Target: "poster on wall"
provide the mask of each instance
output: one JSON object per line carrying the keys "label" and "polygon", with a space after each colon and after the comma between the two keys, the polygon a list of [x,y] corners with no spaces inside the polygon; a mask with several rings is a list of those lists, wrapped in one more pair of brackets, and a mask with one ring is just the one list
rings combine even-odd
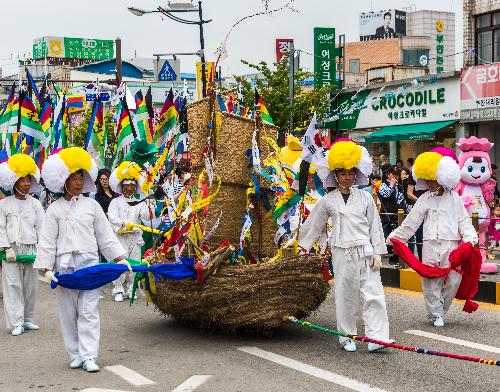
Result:
{"label": "poster on wall", "polygon": [[393,10],[384,10],[373,12],[361,13],[359,22],[360,28],[360,41],[376,40],[402,37],[406,35],[406,12],[392,9]]}

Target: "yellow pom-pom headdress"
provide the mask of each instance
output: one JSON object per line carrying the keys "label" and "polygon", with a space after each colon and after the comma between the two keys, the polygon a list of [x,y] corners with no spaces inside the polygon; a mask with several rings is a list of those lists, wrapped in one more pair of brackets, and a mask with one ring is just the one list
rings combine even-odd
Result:
{"label": "yellow pom-pom headdress", "polygon": [[84,176],[84,184],[82,193],[96,192],[95,182],[97,175],[98,168],[95,162],[87,151],[79,147],[69,147],[71,148],[62,149],[49,156],[42,167],[42,178],[46,186],[51,192],[60,193],[64,192],[64,186],[66,181],[69,176],[79,170],[83,170]]}
{"label": "yellow pom-pom headdress", "polygon": [[302,151],[302,147],[298,138],[292,135],[288,135],[287,140],[287,146],[283,147],[280,152],[282,158],[282,162],[291,166],[301,157]]}
{"label": "yellow pom-pom headdress", "polygon": [[143,183],[146,175],[142,172],[141,168],[137,163],[129,161],[123,161],[111,174],[109,180],[109,184],[111,189],[115,192],[121,194],[123,193],[122,188],[122,182],[126,180],[131,180],[137,182],[137,193],[141,196],[143,196],[141,189]]}
{"label": "yellow pom-pom headdress", "polygon": [[450,190],[456,187],[460,180],[460,170],[459,166],[453,158],[434,151],[425,152],[417,156],[412,171],[416,183],[415,188],[417,190],[425,190],[429,189],[425,180],[435,180],[446,189]]}
{"label": "yellow pom-pom headdress", "polygon": [[19,178],[29,176],[31,179],[30,193],[39,191],[41,188],[39,184],[40,174],[38,167],[32,157],[24,154],[14,154],[7,160],[0,164],[0,187],[7,191],[12,192],[15,184]]}
{"label": "yellow pom-pom headdress", "polygon": [[335,170],[344,169],[349,170],[353,168],[356,169],[356,180],[355,185],[363,185],[368,183],[368,177],[371,173],[373,168],[372,160],[368,152],[365,147],[358,145],[350,139],[340,139],[333,144],[330,149],[327,156],[327,161],[328,167],[323,167],[319,166],[317,170],[318,174],[322,180],[325,187],[337,187],[338,185],[335,174],[334,175]]}

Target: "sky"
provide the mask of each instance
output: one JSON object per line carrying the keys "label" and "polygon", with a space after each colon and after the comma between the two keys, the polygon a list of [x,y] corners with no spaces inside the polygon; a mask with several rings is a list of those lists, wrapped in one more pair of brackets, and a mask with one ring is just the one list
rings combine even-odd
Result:
{"label": "sky", "polygon": [[[0,63],[4,76],[17,73],[16,58],[32,51],[33,38],[44,36],[59,36],[109,39],[122,38],[122,58],[139,57],[152,57],[152,53],[195,52],[200,48],[198,26],[183,25],[163,18],[157,13],[136,17],[127,10],[128,5],[144,9],[152,9],[165,4],[166,0],[51,0],[43,2],[39,0],[23,0],[21,11],[19,1],[0,0],[3,15],[11,15],[1,19]],[[346,42],[359,40],[359,13],[394,8],[412,7],[418,10],[436,10],[456,12],[456,51],[462,51],[462,0],[413,0],[413,4],[400,0],[294,0],[292,4],[296,12],[286,10],[270,15],[260,16],[245,20],[234,29],[227,42],[228,58],[221,63],[223,75],[228,76],[253,72],[249,67],[241,63],[242,58],[254,64],[263,61],[271,63],[275,60],[275,38],[294,38],[296,48],[313,53],[313,27],[335,27],[338,34],[346,34]],[[243,17],[264,10],[265,0],[203,0],[203,18],[213,20],[204,27],[207,62],[215,58],[214,52],[233,24]],[[181,57],[181,72],[194,72],[196,58],[192,56]],[[311,71],[313,64],[313,56],[302,54],[301,65]],[[267,0],[270,9],[278,8],[291,0]],[[456,66],[461,67],[461,55],[456,56]],[[185,14],[195,18],[196,14]]]}

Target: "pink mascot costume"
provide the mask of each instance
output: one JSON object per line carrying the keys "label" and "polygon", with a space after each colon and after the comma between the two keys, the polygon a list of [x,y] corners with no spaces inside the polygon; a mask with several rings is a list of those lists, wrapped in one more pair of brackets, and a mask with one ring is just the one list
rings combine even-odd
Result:
{"label": "pink mascot costume", "polygon": [[488,152],[494,145],[485,138],[478,138],[474,136],[467,138],[460,138],[458,145],[459,149],[462,151],[458,158],[461,171],[461,180],[459,184],[455,189],[462,198],[466,207],[470,214],[477,212],[479,217],[479,245],[483,259],[481,270],[482,273],[497,273],[497,266],[493,263],[486,263],[486,250],[484,249],[486,244],[486,234],[488,230],[490,213],[490,204],[494,199],[494,192],[496,181],[491,179],[492,171],[490,158]]}

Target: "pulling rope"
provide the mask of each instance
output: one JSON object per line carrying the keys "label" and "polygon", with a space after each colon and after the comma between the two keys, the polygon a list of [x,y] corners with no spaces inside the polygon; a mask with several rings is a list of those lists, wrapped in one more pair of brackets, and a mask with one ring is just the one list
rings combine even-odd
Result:
{"label": "pulling rope", "polygon": [[361,336],[353,335],[338,331],[322,327],[318,325],[290,316],[286,316],[285,319],[289,321],[293,324],[297,324],[306,327],[334,335],[345,337],[357,341],[373,343],[401,350],[422,354],[445,357],[495,366],[500,366],[500,361],[462,355],[431,350],[426,348],[419,348],[417,347],[400,345],[395,343],[391,343],[369,338],[365,336]]}

